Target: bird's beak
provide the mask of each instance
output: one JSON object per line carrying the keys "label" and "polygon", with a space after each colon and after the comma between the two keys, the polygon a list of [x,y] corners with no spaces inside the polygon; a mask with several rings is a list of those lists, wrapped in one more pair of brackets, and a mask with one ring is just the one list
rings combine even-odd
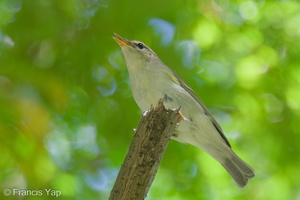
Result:
{"label": "bird's beak", "polygon": [[133,46],[130,42],[130,41],[125,38],[122,37],[115,33],[113,34],[117,37],[113,37],[113,38],[121,47],[124,46]]}

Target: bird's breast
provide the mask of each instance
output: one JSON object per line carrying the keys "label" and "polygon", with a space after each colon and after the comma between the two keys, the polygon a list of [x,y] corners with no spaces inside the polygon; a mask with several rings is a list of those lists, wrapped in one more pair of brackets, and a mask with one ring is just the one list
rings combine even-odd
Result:
{"label": "bird's breast", "polygon": [[154,107],[157,103],[159,99],[164,97],[163,91],[161,90],[159,86],[156,86],[156,84],[142,83],[137,84],[139,85],[132,85],[132,92],[135,100],[138,105],[142,111],[149,110],[152,104]]}

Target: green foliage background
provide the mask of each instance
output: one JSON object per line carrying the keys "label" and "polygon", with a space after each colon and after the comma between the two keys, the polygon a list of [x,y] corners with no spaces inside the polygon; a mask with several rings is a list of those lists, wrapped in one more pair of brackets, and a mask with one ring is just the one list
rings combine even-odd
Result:
{"label": "green foliage background", "polygon": [[[17,199],[14,195],[3,196],[3,188],[13,188],[37,190],[58,189],[62,192],[60,199],[107,199],[121,164],[134,134],[133,130],[138,124],[141,114],[132,97],[128,75],[120,49],[112,38],[114,31],[124,37],[143,41],[155,51],[163,61],[183,78],[203,100],[224,129],[235,151],[255,168],[256,176],[245,189],[239,189],[220,165],[197,148],[171,141],[147,198],[151,200],[224,199],[300,199],[299,148],[300,112],[300,1],[254,1],[206,0],[202,1],[158,0],[147,1],[129,0],[42,0],[38,1],[0,0],[0,199]],[[58,199],[44,194],[40,196],[25,196],[18,199]]]}

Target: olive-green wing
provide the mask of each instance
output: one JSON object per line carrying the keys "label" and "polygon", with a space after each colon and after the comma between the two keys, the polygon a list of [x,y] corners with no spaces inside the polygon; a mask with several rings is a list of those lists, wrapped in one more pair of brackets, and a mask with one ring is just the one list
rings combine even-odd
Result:
{"label": "olive-green wing", "polygon": [[209,116],[214,126],[224,140],[227,144],[230,148],[231,146],[228,140],[224,134],[220,126],[217,122],[209,112],[202,100],[198,97],[196,93],[182,80],[176,73],[172,71],[177,80],[176,82],[180,84],[196,101],[200,104],[204,111],[207,116]]}

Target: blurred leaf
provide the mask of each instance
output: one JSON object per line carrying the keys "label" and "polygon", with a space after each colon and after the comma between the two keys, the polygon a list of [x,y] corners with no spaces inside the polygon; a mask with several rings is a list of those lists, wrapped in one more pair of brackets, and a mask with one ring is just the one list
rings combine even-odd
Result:
{"label": "blurred leaf", "polygon": [[[203,100],[223,127],[235,151],[255,168],[256,176],[244,190],[237,188],[222,166],[195,147],[171,141],[150,191],[147,199],[298,199],[300,179],[297,172],[300,161],[299,155],[300,83],[299,40],[300,2],[291,0],[281,1],[232,1],[224,0],[185,1],[89,0],[46,0],[40,1],[0,0],[0,181],[1,199],[32,199],[32,197],[3,196],[3,188],[36,189],[59,189],[62,193],[61,199],[107,199],[119,168],[122,163],[142,113],[132,98],[128,73],[119,47],[112,38],[114,32],[130,39],[141,40],[154,50],[164,63],[178,73]],[[44,194],[34,199],[57,199]]]}

